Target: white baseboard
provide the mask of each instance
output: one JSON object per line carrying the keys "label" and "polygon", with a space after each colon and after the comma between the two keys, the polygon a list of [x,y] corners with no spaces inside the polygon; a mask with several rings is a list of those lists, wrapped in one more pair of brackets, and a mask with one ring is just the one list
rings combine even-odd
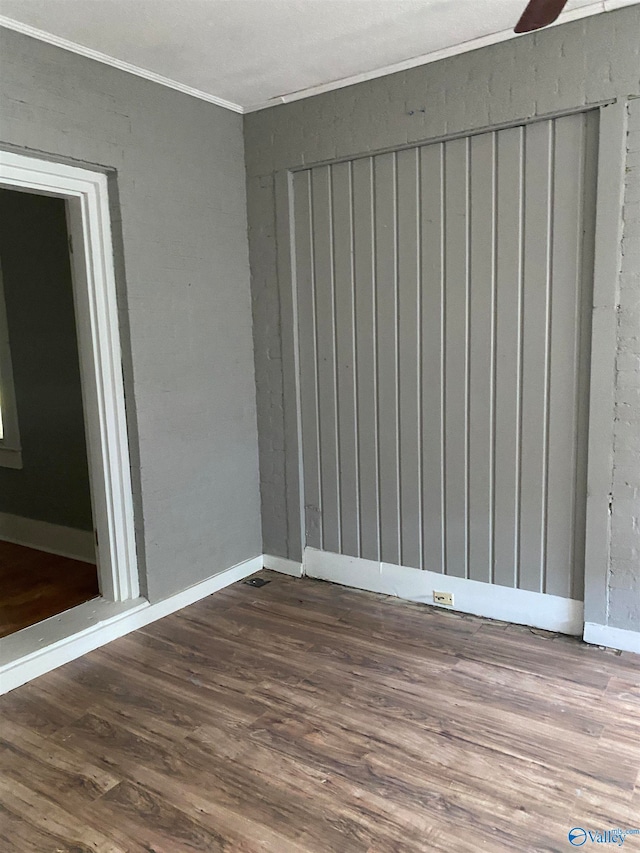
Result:
{"label": "white baseboard", "polygon": [[[0,640],[0,695],[118,638],[185,607],[259,571],[262,567],[297,577],[303,575],[436,606],[433,600],[433,589],[453,593],[455,606],[448,609],[578,636],[583,633],[583,603],[578,601],[490,584],[306,548],[303,563],[269,555],[260,555],[223,571],[162,601],[152,604],[143,599],[114,604],[100,599],[79,606]],[[584,626],[584,642],[640,653],[640,633],[586,622]]]}
{"label": "white baseboard", "polygon": [[0,512],[0,540],[6,541],[54,554],[96,564],[94,535],[92,531],[86,531]]}
{"label": "white baseboard", "polygon": [[586,622],[584,626],[584,631],[583,638],[586,643],[602,646],[624,651],[628,651],[640,654],[640,631],[634,631],[607,626],[595,623],[590,623]]}
{"label": "white baseboard", "polygon": [[263,559],[260,555],[221,572],[162,601],[152,604],[141,598],[121,603],[109,602],[99,599],[81,605],[0,640],[0,694],[5,693],[33,679],[116,639],[187,606],[262,569]]}
{"label": "white baseboard", "polygon": [[455,606],[445,608],[485,617],[572,635],[582,635],[584,602],[555,596],[505,587],[416,569],[325,552],[306,547],[304,554],[303,569],[305,575],[349,586],[436,606],[433,597],[434,590],[453,593]]}
{"label": "white baseboard", "polygon": [[263,557],[264,568],[270,570],[296,577],[302,577],[302,563],[284,558],[265,554]]}

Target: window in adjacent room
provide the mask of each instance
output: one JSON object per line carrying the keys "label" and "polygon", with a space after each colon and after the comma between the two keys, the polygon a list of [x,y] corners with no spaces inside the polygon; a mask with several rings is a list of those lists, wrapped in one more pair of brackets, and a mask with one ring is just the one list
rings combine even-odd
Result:
{"label": "window in adjacent room", "polygon": [[2,271],[0,265],[0,466],[15,468],[22,468],[22,458],[11,359],[6,308],[2,280]]}

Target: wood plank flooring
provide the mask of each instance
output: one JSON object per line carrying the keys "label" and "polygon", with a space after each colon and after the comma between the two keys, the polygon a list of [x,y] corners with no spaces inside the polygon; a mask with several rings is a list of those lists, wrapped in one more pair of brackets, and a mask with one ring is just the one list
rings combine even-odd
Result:
{"label": "wood plank flooring", "polygon": [[95,565],[0,540],[0,638],[99,596],[97,573]]}
{"label": "wood plank flooring", "polygon": [[[113,643],[0,698],[0,849],[5,852],[181,853],[185,851],[272,851],[276,853],[403,853],[407,851],[570,851],[567,832],[577,825],[589,830],[640,827],[640,657],[590,648],[573,639],[433,609],[307,579],[300,580],[265,572],[271,583],[258,590],[243,582]],[[623,850],[640,852],[640,835],[626,837]]]}

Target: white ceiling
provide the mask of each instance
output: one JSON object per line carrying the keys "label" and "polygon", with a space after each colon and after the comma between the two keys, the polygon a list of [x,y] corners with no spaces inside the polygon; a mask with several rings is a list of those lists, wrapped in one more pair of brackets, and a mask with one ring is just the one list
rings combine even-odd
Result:
{"label": "white ceiling", "polygon": [[[527,0],[0,0],[0,23],[145,76],[243,112],[375,76],[510,37]],[[635,2],[631,0],[570,0],[559,22]]]}

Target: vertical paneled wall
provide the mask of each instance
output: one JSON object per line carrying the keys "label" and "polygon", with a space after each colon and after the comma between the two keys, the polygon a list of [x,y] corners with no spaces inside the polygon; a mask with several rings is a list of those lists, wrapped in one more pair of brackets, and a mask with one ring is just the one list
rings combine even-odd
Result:
{"label": "vertical paneled wall", "polygon": [[293,177],[293,252],[298,319],[306,544],[315,548],[572,598],[582,598],[589,337],[597,148],[597,114],[584,113],[299,171]]}

